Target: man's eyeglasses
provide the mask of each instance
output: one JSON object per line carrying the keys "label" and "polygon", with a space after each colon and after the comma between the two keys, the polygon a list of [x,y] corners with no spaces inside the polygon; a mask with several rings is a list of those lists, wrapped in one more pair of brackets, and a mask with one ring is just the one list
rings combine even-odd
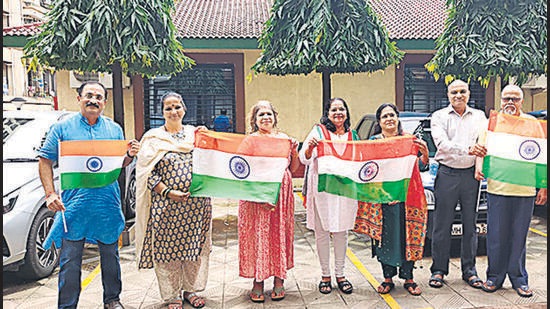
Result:
{"label": "man's eyeglasses", "polygon": [[519,102],[522,99],[519,97],[503,97],[502,100],[503,102],[507,102],[511,101],[515,103]]}
{"label": "man's eyeglasses", "polygon": [[450,94],[453,95],[457,95],[458,93],[463,94],[465,94],[469,91],[467,90],[463,89],[458,91],[456,90],[454,90],[450,91]]}
{"label": "man's eyeglasses", "polygon": [[91,100],[93,98],[94,98],[99,101],[103,101],[104,100],[104,96],[100,94],[95,95],[91,93],[86,93],[82,96],[86,99]]}

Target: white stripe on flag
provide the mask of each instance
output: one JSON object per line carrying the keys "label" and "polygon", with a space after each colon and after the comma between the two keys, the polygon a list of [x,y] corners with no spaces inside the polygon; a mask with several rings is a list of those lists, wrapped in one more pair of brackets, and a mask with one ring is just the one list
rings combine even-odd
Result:
{"label": "white stripe on flag", "polygon": [[[378,174],[368,182],[380,182],[395,181],[410,178],[414,164],[416,164],[417,157],[413,155],[409,155],[404,157],[387,159],[382,159],[374,160],[379,166]],[[357,183],[363,183],[364,181],[359,178],[359,172],[366,162],[353,161],[343,160],[333,156],[323,156],[318,158],[319,174],[328,174],[346,177]]]}
{"label": "white stripe on flag", "polygon": [[[193,174],[207,175],[226,179],[267,182],[281,182],[284,171],[287,167],[288,163],[288,159],[279,157],[265,157],[238,155],[233,153],[228,153],[209,149],[195,148],[193,152]],[[241,179],[234,176],[230,169],[230,160],[236,156],[239,156],[247,161],[250,170],[247,178]]]}
{"label": "white stripe on flag", "polygon": [[[487,140],[487,155],[495,156],[512,160],[543,164],[547,164],[547,140],[545,139],[528,137],[505,133],[488,131]],[[520,147],[525,141],[524,147],[529,146],[520,153]],[[537,157],[531,158],[530,156],[540,151]],[[538,143],[538,147],[534,145]]]}
{"label": "white stripe on flag", "polygon": [[122,167],[124,156],[106,156],[102,157],[94,156],[61,156],[59,160],[59,165],[60,173],[77,172],[109,172],[115,169]]}

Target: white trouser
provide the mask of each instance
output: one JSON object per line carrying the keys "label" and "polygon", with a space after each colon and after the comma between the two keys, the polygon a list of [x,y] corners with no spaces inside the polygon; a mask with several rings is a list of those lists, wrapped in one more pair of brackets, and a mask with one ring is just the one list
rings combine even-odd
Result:
{"label": "white trouser", "polygon": [[[319,216],[315,209],[315,230],[314,228],[317,250],[323,277],[331,277],[330,264],[330,232],[323,229]],[[344,277],[344,273],[345,259],[347,247],[347,231],[340,232],[332,232],[335,262],[335,277]]]}

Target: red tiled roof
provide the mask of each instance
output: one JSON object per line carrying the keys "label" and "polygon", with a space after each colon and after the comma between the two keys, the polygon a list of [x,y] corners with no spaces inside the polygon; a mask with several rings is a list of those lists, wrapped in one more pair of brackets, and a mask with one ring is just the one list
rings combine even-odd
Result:
{"label": "red tiled roof", "polygon": [[435,39],[443,32],[445,20],[447,16],[445,0],[369,0],[375,12],[377,12],[389,33],[390,39]]}
{"label": "red tiled roof", "polygon": [[[177,36],[189,39],[222,38],[232,39],[247,38],[259,38],[265,21],[268,19],[273,0],[186,0],[177,2],[175,12],[173,16],[173,20],[178,32]],[[372,8],[377,12],[388,31],[391,39],[436,39],[443,30],[447,14],[444,0],[367,0],[372,4]],[[39,31],[38,27],[41,23],[36,23],[15,27],[3,28],[3,36],[28,36],[33,35]]]}
{"label": "red tiled roof", "polygon": [[26,24],[21,26],[9,27],[3,28],[3,36],[31,36],[36,34],[40,31],[38,27],[43,23],[41,22],[35,22],[37,23]]}
{"label": "red tiled roof", "polygon": [[178,36],[185,38],[259,38],[263,27],[264,22],[268,19],[273,0],[186,0],[177,2],[173,21],[178,31]]}

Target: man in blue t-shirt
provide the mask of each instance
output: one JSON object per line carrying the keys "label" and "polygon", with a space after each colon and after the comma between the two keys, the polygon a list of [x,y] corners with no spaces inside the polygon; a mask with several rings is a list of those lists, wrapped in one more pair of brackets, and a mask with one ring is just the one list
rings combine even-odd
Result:
{"label": "man in blue t-shirt", "polygon": [[220,132],[230,132],[231,130],[231,121],[227,115],[227,111],[224,109],[225,110],[221,110],[221,115],[217,116],[214,120],[214,130]]}

